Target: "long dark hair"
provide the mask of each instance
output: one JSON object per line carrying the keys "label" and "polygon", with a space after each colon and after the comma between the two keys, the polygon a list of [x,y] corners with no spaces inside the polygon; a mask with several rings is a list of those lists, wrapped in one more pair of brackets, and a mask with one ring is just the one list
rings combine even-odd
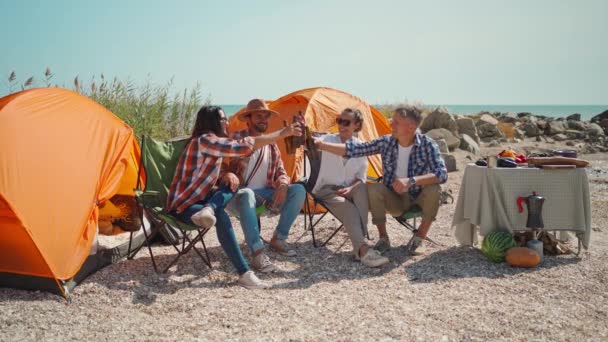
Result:
{"label": "long dark hair", "polygon": [[221,107],[209,105],[205,105],[199,110],[197,114],[197,118],[192,132],[192,138],[197,137],[205,133],[213,133],[218,136],[223,136],[224,134],[221,125],[221,115],[220,111],[223,111]]}

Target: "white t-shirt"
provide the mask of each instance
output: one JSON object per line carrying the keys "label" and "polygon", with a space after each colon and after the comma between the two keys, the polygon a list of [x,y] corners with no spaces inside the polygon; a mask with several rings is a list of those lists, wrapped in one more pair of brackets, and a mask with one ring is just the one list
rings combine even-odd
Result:
{"label": "white t-shirt", "polygon": [[410,154],[413,146],[412,144],[408,147],[403,147],[399,145],[398,148],[398,157],[396,173],[395,174],[396,178],[408,178],[408,167]]}
{"label": "white t-shirt", "polygon": [[[312,192],[314,193],[319,189],[325,185],[349,186],[353,183],[355,179],[359,179],[365,182],[367,178],[367,174],[368,162],[366,157],[362,157],[346,159],[342,157],[326,151],[323,151],[321,159],[321,164],[318,177]],[[338,134],[328,134],[322,137],[323,141],[331,143],[342,143]],[[353,138],[353,141],[359,143],[359,139]]]}
{"label": "white t-shirt", "polygon": [[264,146],[261,148],[256,150],[252,153],[247,166],[243,180],[245,182],[249,177],[261,153],[262,157],[261,163],[258,169],[249,182],[247,188],[254,190],[258,189],[265,188],[267,183],[267,176],[269,164],[269,155],[268,146]]}

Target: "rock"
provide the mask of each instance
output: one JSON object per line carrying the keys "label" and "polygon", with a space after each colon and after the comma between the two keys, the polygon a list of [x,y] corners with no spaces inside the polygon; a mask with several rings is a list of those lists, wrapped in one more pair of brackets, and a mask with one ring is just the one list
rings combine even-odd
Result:
{"label": "rock", "polygon": [[501,143],[508,143],[509,141],[506,137],[502,137],[498,139],[498,142]]}
{"label": "rock", "polygon": [[435,140],[435,141],[437,144],[441,153],[447,153],[449,152],[447,143],[445,139],[437,139],[439,140]]}
{"label": "rock", "polygon": [[445,162],[445,163],[447,171],[448,172],[458,171],[457,170],[456,158],[451,154],[443,154],[442,152],[442,156]]}
{"label": "rock", "polygon": [[430,113],[426,117],[421,124],[420,128],[423,133],[426,133],[431,130],[440,128],[444,128],[450,131],[455,137],[459,137],[458,126],[453,117],[449,114],[448,110],[444,107],[437,107]]}
{"label": "rock", "polygon": [[554,134],[553,139],[556,141],[563,141],[568,140],[568,136],[565,135],[567,134],[560,133],[555,135]]}
{"label": "rock", "polygon": [[599,114],[598,114],[591,118],[590,122],[593,123],[598,123],[605,119],[608,119],[608,110],[605,110],[605,111]]}
{"label": "rock", "polygon": [[599,126],[603,128],[605,133],[608,134],[608,118],[606,118],[599,122]]}
{"label": "rock", "polygon": [[567,136],[568,139],[584,139],[585,137],[585,133],[577,130],[567,130],[563,133]]}
{"label": "rock", "polygon": [[535,137],[540,135],[540,130],[536,124],[534,123],[529,122],[524,124],[523,124],[521,128],[524,132],[525,136],[530,137]]}
{"label": "rock", "polygon": [[501,114],[498,118],[499,121],[509,123],[514,123],[518,121],[518,117],[516,113],[508,112],[510,113],[505,113]]}
{"label": "rock", "polygon": [[480,148],[476,141],[471,137],[466,134],[461,134],[461,137],[460,144],[459,148],[463,150],[468,151],[476,155],[480,155]]}
{"label": "rock", "polygon": [[476,123],[479,137],[481,138],[490,137],[502,137],[504,136],[496,124],[492,124],[488,122],[480,120]]}
{"label": "rock", "polygon": [[458,130],[461,135],[465,134],[472,138],[477,142],[481,141],[480,140],[477,129],[475,125],[475,123],[472,118],[468,117],[464,117],[462,118],[456,119],[457,127],[458,125]]}
{"label": "rock", "polygon": [[568,146],[575,146],[575,143],[573,141],[569,140],[568,142],[567,140],[565,144]]}
{"label": "rock", "polygon": [[569,118],[566,125],[568,129],[583,131],[586,129],[585,123],[575,120],[570,120]]}
{"label": "rock", "polygon": [[533,115],[529,112],[521,112],[517,113],[518,118],[529,117]]}
{"label": "rock", "polygon": [[590,136],[595,137],[604,136],[605,134],[604,130],[601,126],[596,123],[591,123],[587,129],[584,131]]}
{"label": "rock", "polygon": [[525,136],[523,131],[521,129],[517,128],[515,128],[514,131],[514,136],[512,136],[516,139],[523,140]]}
{"label": "rock", "polygon": [[434,129],[427,132],[426,134],[434,140],[436,141],[443,138],[446,142],[450,151],[452,151],[457,148],[460,144],[460,139],[455,136],[448,130],[444,128],[437,128],[439,129]]}
{"label": "rock", "polygon": [[489,114],[483,114],[479,119],[476,124],[478,126],[485,124],[483,123],[488,123],[493,125],[497,125],[499,121]]}
{"label": "rock", "polygon": [[565,125],[563,121],[550,121],[552,122],[548,122],[546,127],[544,131],[546,135],[554,135],[558,134],[563,133],[566,129]]}
{"label": "rock", "polygon": [[547,126],[547,122],[544,120],[537,120],[536,123],[537,127],[542,131],[544,131]]}
{"label": "rock", "polygon": [[580,121],[581,119],[581,114],[577,113],[574,113],[566,117],[566,118],[569,122],[570,120],[575,121]]}

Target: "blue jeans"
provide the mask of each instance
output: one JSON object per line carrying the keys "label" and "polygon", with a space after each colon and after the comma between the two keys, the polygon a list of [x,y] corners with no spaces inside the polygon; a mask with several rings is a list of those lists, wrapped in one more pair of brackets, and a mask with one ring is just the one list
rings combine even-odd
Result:
{"label": "blue jeans", "polygon": [[241,251],[238,243],[230,220],[224,209],[227,203],[232,199],[235,194],[225,187],[221,187],[210,197],[204,201],[198,202],[187,208],[183,212],[174,215],[185,223],[193,224],[190,217],[199,211],[204,207],[208,206],[214,209],[216,220],[216,233],[221,246],[231,262],[237,270],[238,274],[240,275],[248,271],[249,267]]}
{"label": "blue jeans", "polygon": [[[247,244],[253,253],[264,247],[260,237],[258,224],[255,208],[263,203],[256,203],[256,196],[262,198],[271,203],[276,189],[268,187],[254,190],[246,188],[240,190],[239,194],[235,200],[236,207]],[[277,239],[282,240],[287,239],[291,227],[302,207],[305,199],[306,192],[304,187],[300,184],[291,184],[288,188],[287,195],[280,212],[280,219],[273,236]]]}

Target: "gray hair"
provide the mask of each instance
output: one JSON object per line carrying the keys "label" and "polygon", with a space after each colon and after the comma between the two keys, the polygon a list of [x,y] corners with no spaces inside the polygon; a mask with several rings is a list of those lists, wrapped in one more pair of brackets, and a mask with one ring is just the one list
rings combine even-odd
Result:
{"label": "gray hair", "polygon": [[408,104],[397,107],[393,114],[398,115],[402,118],[406,118],[414,121],[419,126],[423,118],[422,115],[423,109],[421,105],[417,104]]}
{"label": "gray hair", "polygon": [[355,130],[355,132],[357,132],[361,131],[363,123],[363,115],[361,111],[357,109],[349,108],[347,108],[343,110],[342,113],[349,114],[353,115],[355,122],[353,123],[361,123],[360,127]]}

